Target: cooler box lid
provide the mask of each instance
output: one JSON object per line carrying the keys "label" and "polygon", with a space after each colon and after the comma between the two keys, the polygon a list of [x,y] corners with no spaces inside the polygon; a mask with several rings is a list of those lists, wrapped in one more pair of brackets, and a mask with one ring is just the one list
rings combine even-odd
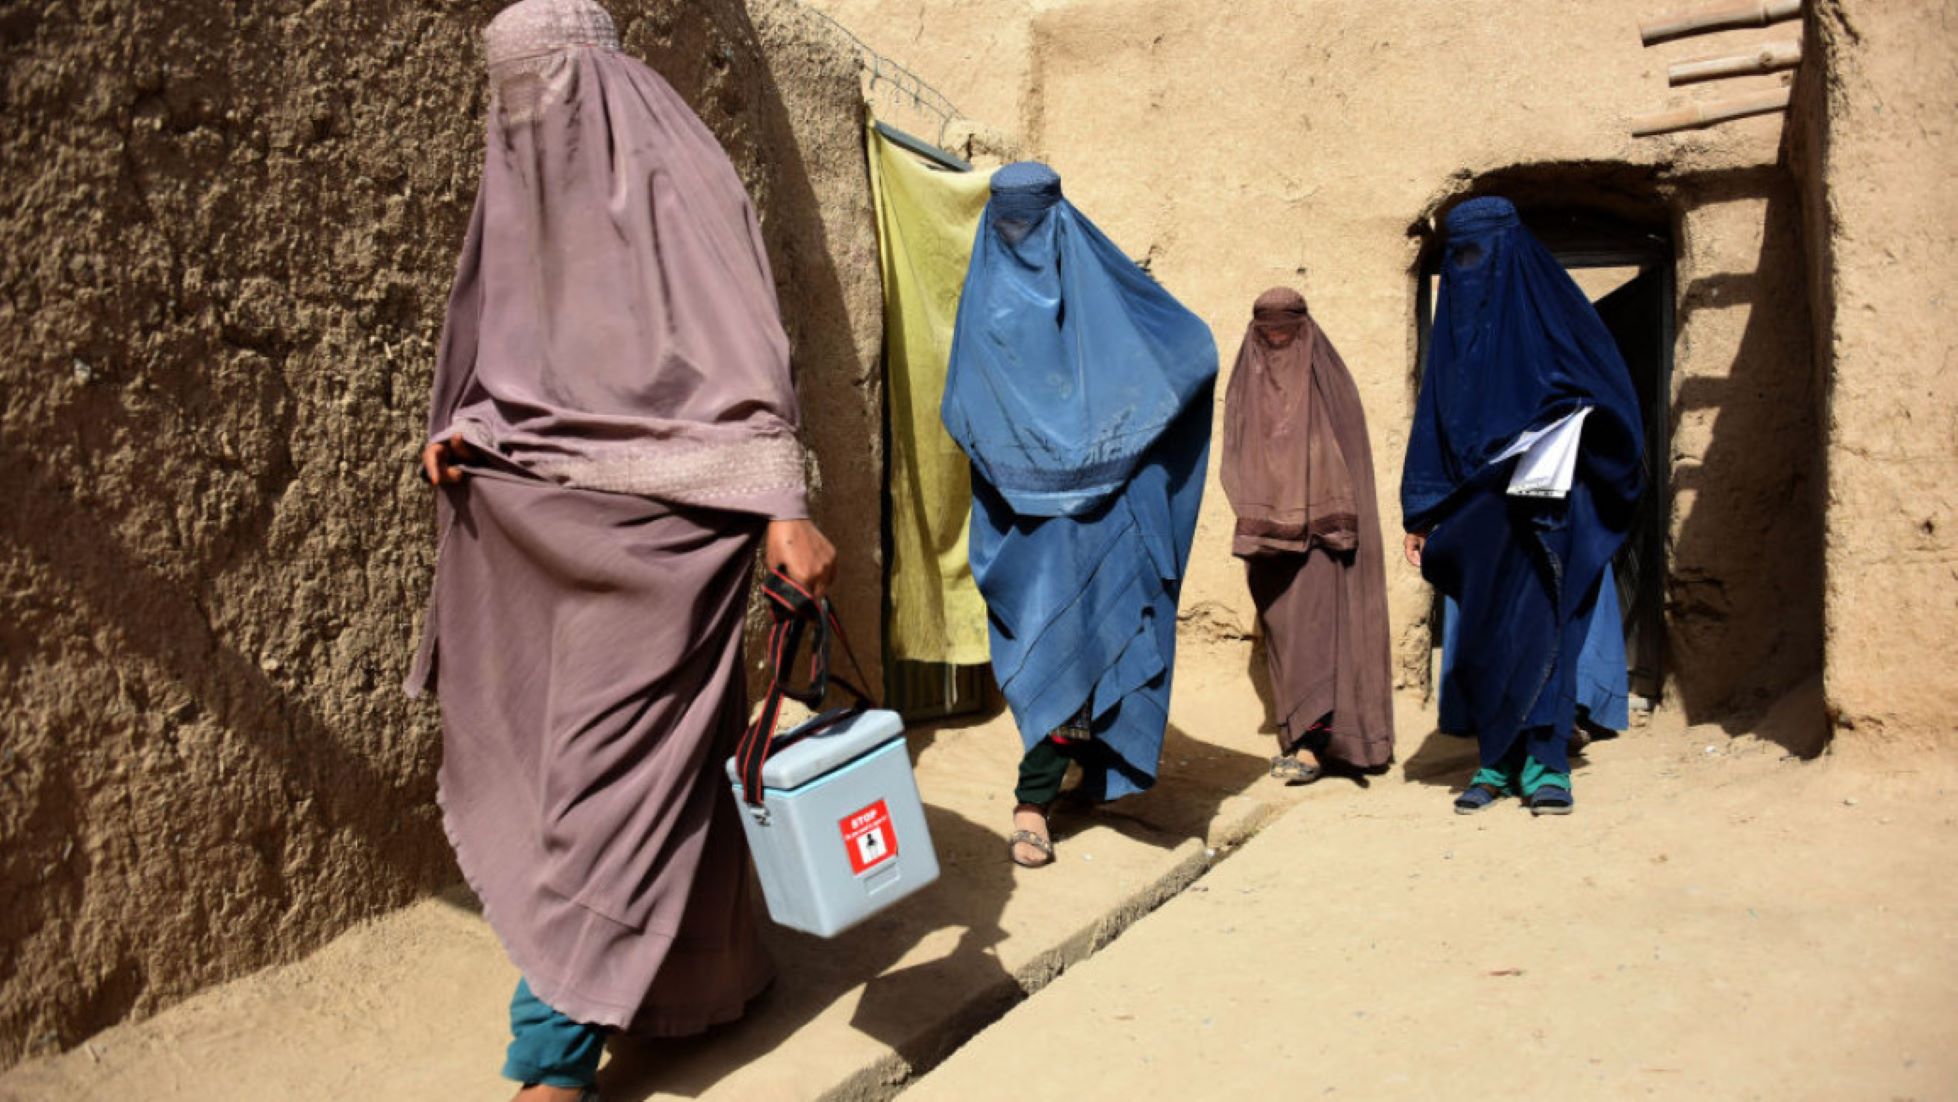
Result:
{"label": "cooler box lid", "polygon": [[[795,789],[904,735],[902,719],[892,710],[876,709],[866,711],[839,722],[821,733],[805,737],[791,745],[771,752],[763,768],[763,784],[766,789],[787,790]],[[725,763],[729,780],[739,784],[737,761],[731,758]]]}

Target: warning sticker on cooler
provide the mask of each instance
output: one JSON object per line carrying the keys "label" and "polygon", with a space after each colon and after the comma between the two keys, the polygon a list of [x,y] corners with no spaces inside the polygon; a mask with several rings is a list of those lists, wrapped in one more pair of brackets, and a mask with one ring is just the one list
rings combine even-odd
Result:
{"label": "warning sticker on cooler", "polygon": [[862,874],[896,857],[898,851],[895,833],[885,801],[879,801],[838,821],[854,874]]}

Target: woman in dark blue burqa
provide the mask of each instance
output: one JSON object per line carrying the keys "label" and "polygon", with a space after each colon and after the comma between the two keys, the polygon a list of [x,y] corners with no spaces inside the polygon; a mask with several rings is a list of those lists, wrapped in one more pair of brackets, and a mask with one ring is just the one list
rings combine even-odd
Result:
{"label": "woman in dark blue burqa", "polygon": [[1123,254],[1062,196],[1059,176],[1044,165],[1021,162],[996,172],[961,298],[941,413],[945,426],[972,462],[974,497],[969,559],[989,611],[992,663],[1025,744],[1010,853],[1030,868],[1053,860],[1045,819],[1071,760],[1083,768],[1082,796],[1103,801],[1145,789],[1153,783],[1167,723],[1179,595],[1202,496],[1218,361],[1210,330]]}
{"label": "woman in dark blue burqa", "polygon": [[1523,227],[1512,204],[1494,197],[1466,201],[1450,213],[1429,363],[1419,396],[1401,487],[1408,557],[1460,610],[1454,681],[1480,744],[1481,769],[1455,805],[1463,813],[1482,810],[1504,795],[1521,794],[1535,813],[1565,814],[1573,808],[1567,746],[1575,716],[1579,657],[1605,569],[1629,530],[1642,481],[1641,419],[1630,377],[1614,342],[1586,296],[1545,248]]}

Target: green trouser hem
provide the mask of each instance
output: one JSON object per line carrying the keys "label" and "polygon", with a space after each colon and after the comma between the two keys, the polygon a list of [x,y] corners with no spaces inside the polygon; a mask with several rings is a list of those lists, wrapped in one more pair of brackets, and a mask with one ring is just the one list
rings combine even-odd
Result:
{"label": "green trouser hem", "polygon": [[1508,764],[1493,767],[1485,766],[1478,770],[1471,782],[1472,785],[1486,785],[1511,796],[1519,792],[1527,798],[1543,787],[1556,787],[1568,792],[1572,790],[1570,774],[1550,770],[1525,753],[1519,766]]}
{"label": "green trouser hem", "polygon": [[536,997],[525,979],[520,979],[513,997],[510,1011],[513,1038],[508,1050],[502,1075],[523,1084],[579,1089],[595,1087],[608,1031],[602,1027],[573,1021]]}
{"label": "green trouser hem", "polygon": [[1020,766],[1018,786],[1015,791],[1016,802],[1044,807],[1053,803],[1060,793],[1071,758],[1067,750],[1049,738],[1044,738],[1025,753]]}

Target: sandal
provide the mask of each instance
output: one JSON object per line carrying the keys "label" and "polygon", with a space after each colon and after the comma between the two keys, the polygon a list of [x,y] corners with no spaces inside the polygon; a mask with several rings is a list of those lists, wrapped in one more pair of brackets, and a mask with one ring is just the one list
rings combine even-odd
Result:
{"label": "sandal", "polygon": [[[1007,839],[1008,856],[1013,863],[1024,868],[1040,868],[1053,863],[1056,859],[1053,842],[1050,837],[1028,829],[1016,829]],[[1039,805],[1023,803],[1015,806],[1014,812],[1016,816],[1023,811],[1032,811],[1041,815],[1044,822],[1048,809]],[[1021,844],[1031,846],[1043,856],[1036,860],[1022,859],[1018,849]]]}
{"label": "sandal", "polygon": [[1485,783],[1477,783],[1471,785],[1454,800],[1455,813],[1463,815],[1473,814],[1487,809],[1507,794],[1500,789]]}
{"label": "sandal", "polygon": [[1288,755],[1279,755],[1270,759],[1270,776],[1283,781],[1288,786],[1296,786],[1309,784],[1323,776],[1323,767],[1316,763],[1309,763]]}
{"label": "sandal", "polygon": [[[597,1086],[582,1088],[575,1102],[603,1102]],[[526,1091],[536,1087],[537,1083],[524,1083],[521,1089]]]}
{"label": "sandal", "polygon": [[1533,815],[1570,815],[1574,809],[1574,799],[1570,790],[1554,785],[1543,785],[1527,798],[1527,806]]}

